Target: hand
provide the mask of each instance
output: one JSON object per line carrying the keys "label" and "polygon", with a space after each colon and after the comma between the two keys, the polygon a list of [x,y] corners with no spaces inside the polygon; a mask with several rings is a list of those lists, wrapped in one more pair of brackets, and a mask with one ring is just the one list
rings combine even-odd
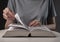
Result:
{"label": "hand", "polygon": [[5,8],[3,11],[3,17],[4,19],[13,21],[15,19],[14,15],[15,16],[13,12],[8,9],[10,8]]}
{"label": "hand", "polygon": [[40,21],[36,20],[35,20],[31,22],[30,21],[29,26],[34,26],[32,27],[39,26],[41,25]]}

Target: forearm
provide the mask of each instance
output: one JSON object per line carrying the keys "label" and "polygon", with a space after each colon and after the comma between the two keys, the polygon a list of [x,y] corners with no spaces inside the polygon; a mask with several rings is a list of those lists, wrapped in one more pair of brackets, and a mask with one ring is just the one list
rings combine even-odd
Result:
{"label": "forearm", "polygon": [[49,29],[54,30],[56,29],[56,24],[55,17],[51,18],[53,19],[53,24],[46,25]]}
{"label": "forearm", "polygon": [[54,30],[56,29],[56,24],[49,24],[51,25],[46,25],[49,29]]}

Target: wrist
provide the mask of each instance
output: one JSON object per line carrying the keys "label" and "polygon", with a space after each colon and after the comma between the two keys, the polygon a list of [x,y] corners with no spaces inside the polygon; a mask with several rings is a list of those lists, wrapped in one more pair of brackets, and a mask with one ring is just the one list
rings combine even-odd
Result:
{"label": "wrist", "polygon": [[11,20],[7,20],[6,22],[10,22],[13,23],[15,21]]}
{"label": "wrist", "polygon": [[11,20],[7,20],[5,24],[5,29],[7,29],[9,24],[13,23],[15,21]]}
{"label": "wrist", "polygon": [[7,21],[9,21],[13,22],[15,19],[7,19]]}

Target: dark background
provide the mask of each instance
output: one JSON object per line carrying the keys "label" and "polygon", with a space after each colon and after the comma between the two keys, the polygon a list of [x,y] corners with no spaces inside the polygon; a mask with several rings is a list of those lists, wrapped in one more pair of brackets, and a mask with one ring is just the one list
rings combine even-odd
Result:
{"label": "dark background", "polygon": [[[4,29],[5,21],[7,21],[3,19],[3,14],[2,16],[3,10],[7,5],[8,0],[0,0],[0,30],[3,29]],[[56,25],[57,23],[56,27],[56,31],[60,32],[60,0],[54,0],[54,2],[57,14],[56,21]]]}
{"label": "dark background", "polygon": [[60,0],[54,0],[55,5],[57,14],[56,21],[56,25],[57,23],[56,27],[56,31],[60,32]]}
{"label": "dark background", "polygon": [[3,14],[2,16],[3,10],[7,5],[8,0],[0,0],[0,30],[3,29],[4,29],[5,21],[3,18]]}

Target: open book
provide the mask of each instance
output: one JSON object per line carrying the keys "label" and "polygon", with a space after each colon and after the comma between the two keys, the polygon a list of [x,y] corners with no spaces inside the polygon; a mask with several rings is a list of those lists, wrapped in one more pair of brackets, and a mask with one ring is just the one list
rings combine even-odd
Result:
{"label": "open book", "polygon": [[[15,15],[15,19],[21,24],[10,24],[9,27],[20,27],[26,29],[28,29],[28,26],[24,24],[18,14],[17,12]],[[17,29],[15,28],[9,28],[8,30]]]}
{"label": "open book", "polygon": [[[40,25],[40,28],[33,27],[35,28],[32,27],[32,28],[24,24],[18,14],[17,12],[15,16],[16,20],[21,24],[10,24],[9,27],[11,27],[7,30],[10,30],[14,29],[12,30],[17,29],[25,29],[31,31],[33,30],[31,29],[39,29],[43,30],[50,31],[47,27],[42,25],[41,27]],[[13,27],[13,28],[12,29],[12,27]],[[43,28],[42,29],[42,27],[43,27]]]}
{"label": "open book", "polygon": [[55,35],[50,31],[52,30],[50,30],[45,26],[43,25],[39,27],[30,27],[25,25],[20,18],[18,14],[16,14],[15,16],[16,20],[21,24],[10,24],[9,27],[8,31],[5,33],[3,37],[30,37],[28,36],[33,37],[55,37]]}

